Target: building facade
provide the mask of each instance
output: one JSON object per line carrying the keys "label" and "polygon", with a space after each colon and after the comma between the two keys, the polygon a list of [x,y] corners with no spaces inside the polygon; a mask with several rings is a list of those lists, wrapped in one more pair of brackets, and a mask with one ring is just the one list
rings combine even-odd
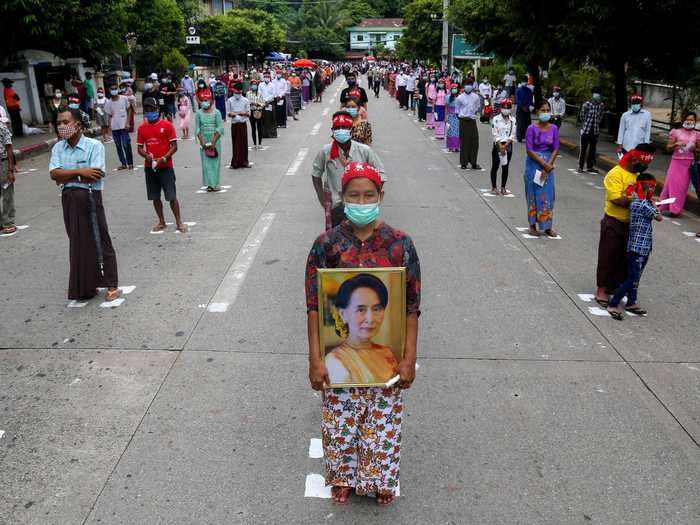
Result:
{"label": "building facade", "polygon": [[400,18],[368,18],[363,20],[356,26],[351,27],[346,30],[348,34],[348,51],[353,52],[366,52],[372,55],[380,44],[388,50],[394,50],[396,43],[401,38],[402,34],[405,29],[404,20]]}

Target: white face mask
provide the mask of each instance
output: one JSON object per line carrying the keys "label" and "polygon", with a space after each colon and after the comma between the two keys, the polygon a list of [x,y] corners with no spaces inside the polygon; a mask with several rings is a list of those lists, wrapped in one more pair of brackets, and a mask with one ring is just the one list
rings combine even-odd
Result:
{"label": "white face mask", "polygon": [[505,116],[509,116],[511,113],[511,109],[509,109],[503,108],[505,109],[501,109],[501,114]]}
{"label": "white face mask", "polygon": [[692,130],[695,128],[695,122],[690,121],[686,121],[682,124],[685,129]]}

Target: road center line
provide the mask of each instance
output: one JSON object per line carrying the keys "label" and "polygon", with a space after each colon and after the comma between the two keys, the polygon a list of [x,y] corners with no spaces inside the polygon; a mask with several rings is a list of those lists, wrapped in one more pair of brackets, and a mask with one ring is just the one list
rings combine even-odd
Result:
{"label": "road center line", "polygon": [[212,299],[207,306],[207,311],[214,313],[224,313],[235,301],[240,289],[262,243],[275,217],[275,213],[267,213],[260,216],[235,259],[216,291]]}
{"label": "road center line", "polygon": [[288,169],[286,173],[287,177],[295,174],[301,165],[305,158],[308,152],[308,148],[301,148],[298,153],[296,157]]}
{"label": "road center line", "polygon": [[327,116],[330,110],[329,106],[328,108],[327,106],[322,112],[322,116]]}
{"label": "road center line", "polygon": [[322,124],[321,122],[317,122],[313,127],[310,133],[310,135],[317,135],[319,132],[320,128]]}

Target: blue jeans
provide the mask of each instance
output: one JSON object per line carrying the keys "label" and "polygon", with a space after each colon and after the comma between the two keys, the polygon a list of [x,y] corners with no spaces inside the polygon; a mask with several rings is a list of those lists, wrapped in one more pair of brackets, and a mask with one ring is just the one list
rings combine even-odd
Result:
{"label": "blue jeans", "polygon": [[112,130],[112,134],[115,144],[120,162],[122,166],[133,166],[133,156],[129,133],[126,129],[121,129],[119,130]]}
{"label": "blue jeans", "polygon": [[641,276],[648,260],[648,256],[641,255],[634,252],[627,252],[627,276],[625,281],[618,287],[609,303],[610,307],[618,307],[623,297],[627,296],[627,305],[629,306],[637,304],[637,292]]}

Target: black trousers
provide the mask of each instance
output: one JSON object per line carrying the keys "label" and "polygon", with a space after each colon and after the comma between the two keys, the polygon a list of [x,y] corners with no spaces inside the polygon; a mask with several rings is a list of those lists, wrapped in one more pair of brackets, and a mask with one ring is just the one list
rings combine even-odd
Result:
{"label": "black trousers", "polygon": [[596,150],[598,136],[591,133],[585,133],[581,135],[579,163],[579,168],[582,169],[585,161],[587,169],[591,169],[595,166]]}
{"label": "black trousers", "polygon": [[286,103],[285,99],[282,99],[282,104],[278,105],[279,101],[275,102],[276,123],[278,127],[286,127],[287,116],[286,113]]}
{"label": "black trousers", "polygon": [[459,129],[460,141],[460,166],[466,166],[470,163],[473,167],[477,165],[477,160],[479,141],[477,124],[475,119],[465,118],[460,118],[459,121],[460,125]]}
{"label": "black trousers", "polygon": [[378,99],[380,90],[381,82],[380,80],[375,80],[374,82],[373,89],[376,97],[377,97]]}
{"label": "black trousers", "polygon": [[507,148],[507,156],[508,164],[501,166],[500,162],[499,147],[498,145],[494,144],[492,151],[492,157],[491,178],[492,188],[497,188],[497,175],[499,167],[502,167],[501,188],[506,188],[508,176],[508,170],[512,155],[512,148]]}
{"label": "black trousers", "polygon": [[400,105],[401,108],[408,108],[408,93],[405,86],[400,86],[399,85],[398,90]]}
{"label": "black trousers", "polygon": [[251,117],[250,119],[252,136],[253,144],[256,145],[262,145],[263,133],[263,118],[257,119]]}
{"label": "black trousers", "polygon": [[519,106],[516,115],[516,137],[518,141],[524,141],[526,133],[528,127],[531,123],[531,115],[529,111],[523,111]]}
{"label": "black trousers", "polygon": [[24,136],[23,129],[23,124],[21,116],[21,109],[8,109],[7,111],[10,117],[13,136],[18,137]]}

